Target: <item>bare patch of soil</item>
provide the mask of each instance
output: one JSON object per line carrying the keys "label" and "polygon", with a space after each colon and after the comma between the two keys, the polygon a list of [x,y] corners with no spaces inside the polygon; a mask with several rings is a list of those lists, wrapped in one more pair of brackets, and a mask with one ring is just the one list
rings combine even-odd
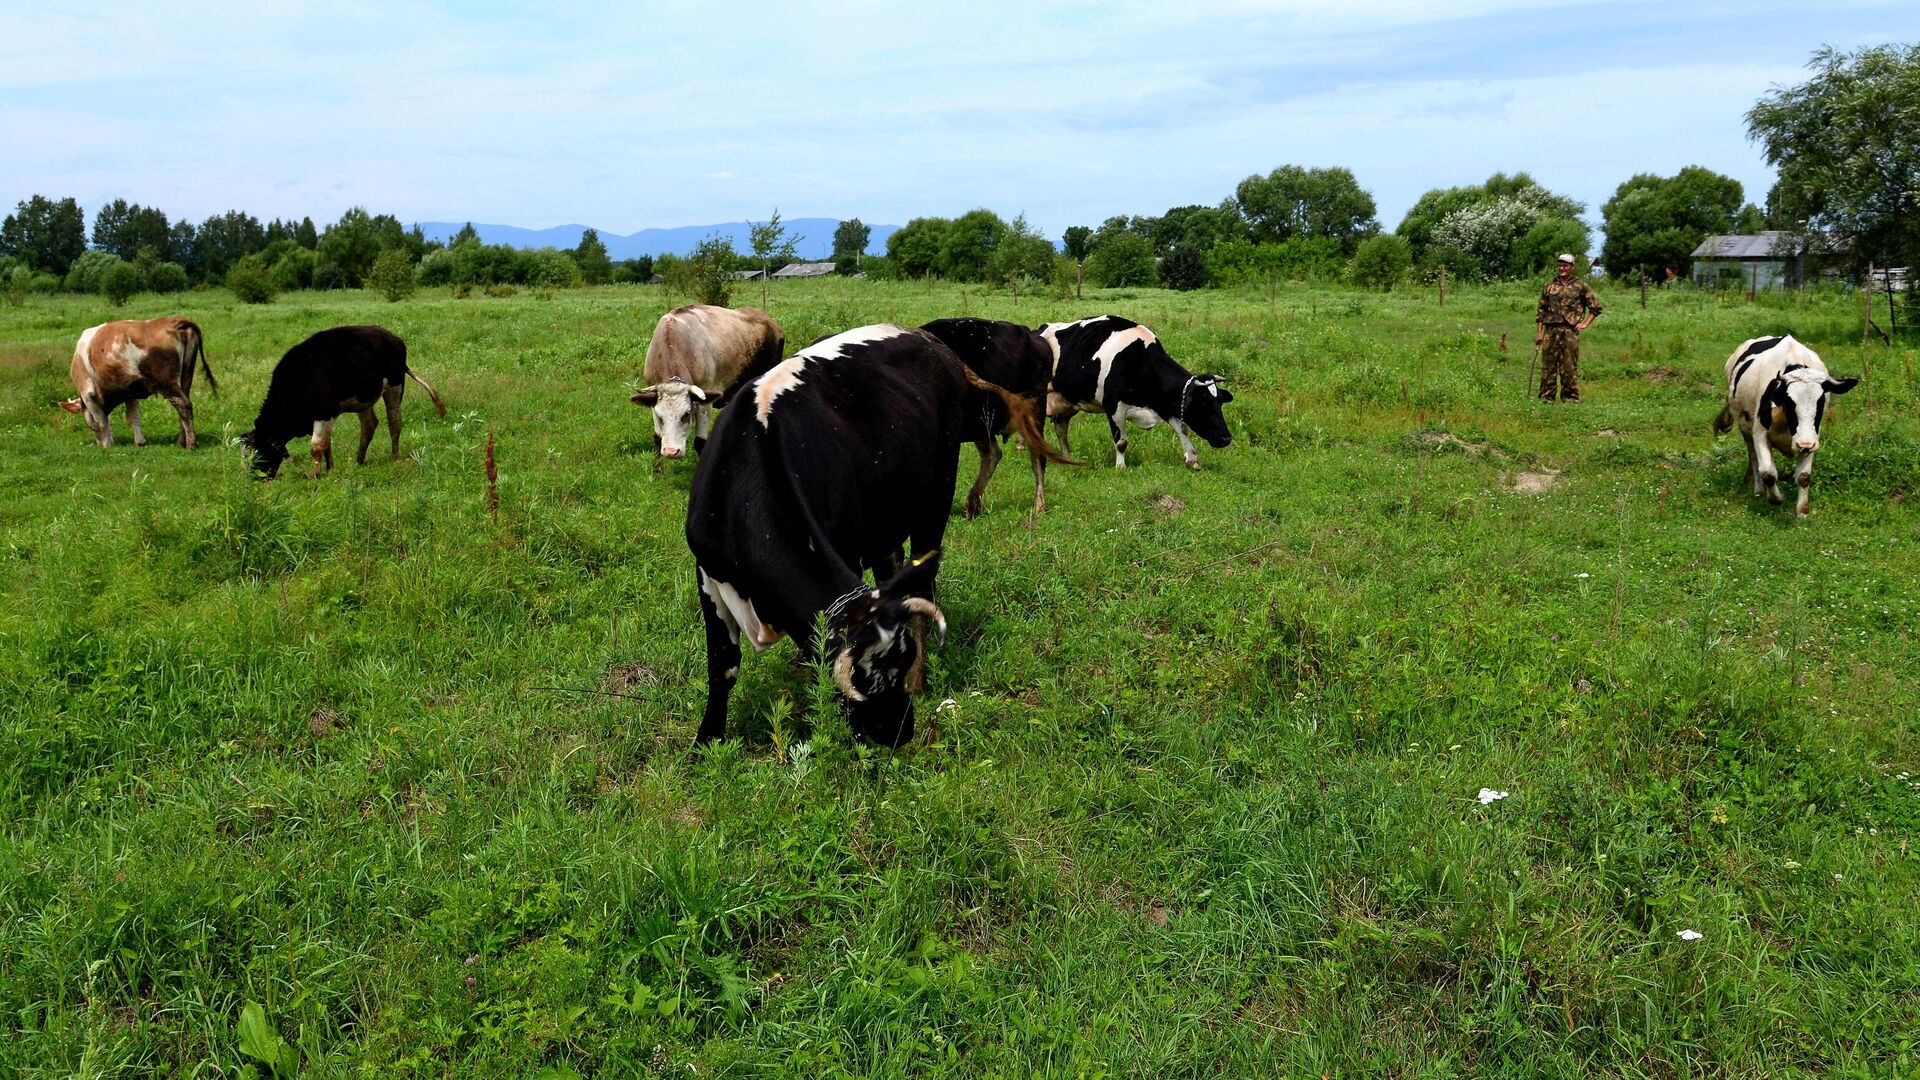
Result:
{"label": "bare patch of soil", "polygon": [[1510,489],[1516,493],[1537,494],[1549,492],[1564,481],[1559,472],[1552,470],[1546,470],[1537,472],[1518,472],[1505,479]]}

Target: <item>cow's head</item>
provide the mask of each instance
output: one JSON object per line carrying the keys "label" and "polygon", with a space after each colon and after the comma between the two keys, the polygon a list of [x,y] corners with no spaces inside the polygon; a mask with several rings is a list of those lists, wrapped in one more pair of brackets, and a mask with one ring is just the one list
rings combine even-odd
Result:
{"label": "cow's head", "polygon": [[240,443],[247,453],[253,469],[264,479],[273,479],[288,456],[285,442],[259,436],[257,431],[248,431],[239,438]]}
{"label": "cow's head", "polygon": [[1225,386],[1225,380],[1210,374],[1200,374],[1190,378],[1183,389],[1180,418],[1185,425],[1215,448],[1224,448],[1231,444],[1232,438],[1223,415],[1222,406],[1233,400],[1233,395]]}
{"label": "cow's head", "polygon": [[678,377],[674,377],[665,382],[645,387],[629,399],[636,404],[649,407],[652,411],[655,445],[662,457],[679,458],[684,456],[689,442],[695,432],[695,411],[697,405],[714,404],[705,390]]}
{"label": "cow's head", "polygon": [[1773,379],[1763,393],[1757,414],[1761,427],[1771,432],[1779,429],[1789,440],[1795,454],[1811,453],[1819,449],[1819,431],[1829,395],[1845,394],[1858,384],[1855,378],[1835,380],[1826,373],[1793,363]]}
{"label": "cow's head", "polygon": [[871,742],[898,747],[912,737],[915,717],[910,694],[923,688],[925,659],[924,624],[916,625],[915,620],[932,620],[944,642],[947,622],[939,608],[920,593],[931,592],[940,557],[937,550],[924,556],[878,587],[855,595],[835,612],[829,612],[828,656],[851,730]]}

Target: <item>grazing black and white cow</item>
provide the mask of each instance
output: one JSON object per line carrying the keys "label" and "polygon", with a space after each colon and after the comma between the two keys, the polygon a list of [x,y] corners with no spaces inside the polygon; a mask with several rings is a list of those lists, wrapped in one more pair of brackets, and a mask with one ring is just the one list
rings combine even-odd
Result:
{"label": "grazing black and white cow", "polygon": [[[977,375],[1026,399],[1035,416],[1044,415],[1052,367],[1052,346],[1037,332],[1019,323],[964,317],[935,320],[921,326],[948,346]],[[968,518],[981,514],[983,494],[1002,456],[996,436],[1020,435],[1030,454],[1035,482],[1034,514],[1045,512],[1044,477],[1048,457],[1065,461],[1048,450],[1038,434],[1021,431],[1018,420],[996,393],[973,389],[966,404],[962,440],[974,442],[980,454],[979,475],[967,496],[964,512]]]}
{"label": "grazing black and white cow", "polygon": [[1726,361],[1727,400],[1714,424],[1715,433],[1723,433],[1737,425],[1748,449],[1748,475],[1755,496],[1765,493],[1772,504],[1783,502],[1772,452],[1798,455],[1794,477],[1798,490],[1796,514],[1808,517],[1813,458],[1820,445],[1819,431],[1830,396],[1848,393],[1858,382],[1857,378],[1834,379],[1817,353],[1788,335],[1747,340]]}
{"label": "grazing black and white cow", "polygon": [[1104,412],[1115,442],[1115,467],[1126,467],[1127,422],[1146,430],[1167,422],[1178,437],[1187,467],[1198,470],[1200,465],[1188,431],[1197,434],[1217,449],[1232,443],[1221,407],[1233,398],[1219,377],[1209,374],[1192,375],[1171,358],[1151,330],[1129,320],[1112,315],[1041,326],[1039,333],[1051,346],[1055,361],[1047,411],[1052,418],[1061,451],[1069,454],[1068,425],[1076,412]]}
{"label": "grazing black and white cow", "polygon": [[345,411],[358,413],[362,432],[356,459],[362,465],[376,429],[375,405],[384,400],[393,456],[397,459],[405,378],[412,378],[424,388],[440,416],[446,409],[435,391],[408,367],[406,345],[399,337],[378,326],[343,326],[317,332],[288,351],[276,366],[254,427],[240,439],[252,455],[255,469],[271,479],[288,456],[287,442],[309,434],[314,476],[332,467],[331,434],[335,419]]}
{"label": "grazing black and white cow", "polygon": [[[943,343],[925,331],[887,324],[857,328],[822,340],[738,386],[717,420],[694,473],[685,534],[692,549],[706,633],[708,697],[697,739],[704,742],[724,735],[728,698],[737,677],[742,636],[760,651],[791,635],[804,657],[828,654],[851,728],[867,740],[898,747],[912,736],[914,715],[909,692],[919,690],[925,653],[916,617],[946,626],[931,598],[955,484],[968,387],[985,387]],[[814,641],[815,618],[827,615],[827,641]],[[1008,409],[1026,410],[1026,402],[1007,393]],[[901,569],[903,543],[916,558]],[[872,569],[877,586],[862,578]]]}

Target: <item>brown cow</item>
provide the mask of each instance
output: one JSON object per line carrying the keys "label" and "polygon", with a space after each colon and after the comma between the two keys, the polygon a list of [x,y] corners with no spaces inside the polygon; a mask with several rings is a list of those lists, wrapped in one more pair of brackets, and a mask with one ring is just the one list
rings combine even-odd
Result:
{"label": "brown cow", "polygon": [[70,375],[79,397],[61,403],[61,407],[84,416],[101,447],[112,446],[109,414],[123,402],[136,447],[145,445],[138,412],[140,400],[157,393],[167,399],[180,415],[182,445],[193,450],[197,445],[190,394],[196,363],[204,364],[209,385],[218,394],[217,382],[204,355],[202,331],[194,322],[180,316],[149,320],[108,322],[88,329],[79,337],[70,365]]}
{"label": "brown cow", "polygon": [[677,308],[661,316],[648,347],[643,373],[649,385],[631,397],[633,403],[652,407],[655,446],[663,458],[682,458],[691,435],[696,451],[703,445],[712,423],[712,411],[737,378],[751,364],[759,371],[780,362],[785,336],[779,323],[752,306],[734,309],[694,303]]}

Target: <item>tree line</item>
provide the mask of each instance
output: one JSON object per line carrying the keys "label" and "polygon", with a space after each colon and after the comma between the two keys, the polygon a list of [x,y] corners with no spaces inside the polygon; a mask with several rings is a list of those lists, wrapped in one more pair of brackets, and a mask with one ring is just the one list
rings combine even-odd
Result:
{"label": "tree line", "polygon": [[[1585,256],[1592,241],[1584,203],[1546,188],[1525,172],[1496,173],[1480,184],[1428,190],[1389,233],[1382,229],[1373,197],[1348,169],[1287,165],[1244,179],[1216,205],[1179,205],[1157,216],[1121,216],[1066,229],[1057,246],[1018,214],[1010,221],[983,207],[953,218],[915,217],[889,238],[884,258],[863,257],[870,230],[856,218],[836,229],[833,258],[840,273],[1059,288],[1082,277],[1095,286],[1225,287],[1279,279],[1340,280],[1381,288],[1444,272],[1459,281],[1536,277],[1564,250]],[[552,288],[665,278],[674,287],[707,299],[726,298],[742,270],[774,271],[792,259],[794,243],[775,214],[752,229],[752,254],[736,253],[725,237],[711,236],[688,255],[613,262],[593,229],[571,250],[484,244],[469,224],[445,246],[389,216],[355,207],[321,231],[312,220],[263,222],[237,210],[195,224],[119,198],[98,210],[89,236],[77,201],[33,195],[0,223],[0,287],[16,302],[32,291],[101,292],[120,302],[133,293],[222,284],[255,301],[286,289],[375,287],[396,300],[421,285],[487,289]],[[1842,240],[1856,266],[1920,265],[1920,145],[1910,120],[1920,114],[1920,45],[1887,45],[1850,52],[1816,51],[1807,82],[1769,92],[1746,115],[1748,133],[1778,172],[1763,209],[1748,201],[1739,181],[1695,165],[1668,176],[1640,173],[1620,183],[1599,211],[1606,236],[1600,259],[1611,276],[1657,282],[1688,275],[1693,251],[1707,235],[1778,230],[1800,239],[1815,233]]]}

